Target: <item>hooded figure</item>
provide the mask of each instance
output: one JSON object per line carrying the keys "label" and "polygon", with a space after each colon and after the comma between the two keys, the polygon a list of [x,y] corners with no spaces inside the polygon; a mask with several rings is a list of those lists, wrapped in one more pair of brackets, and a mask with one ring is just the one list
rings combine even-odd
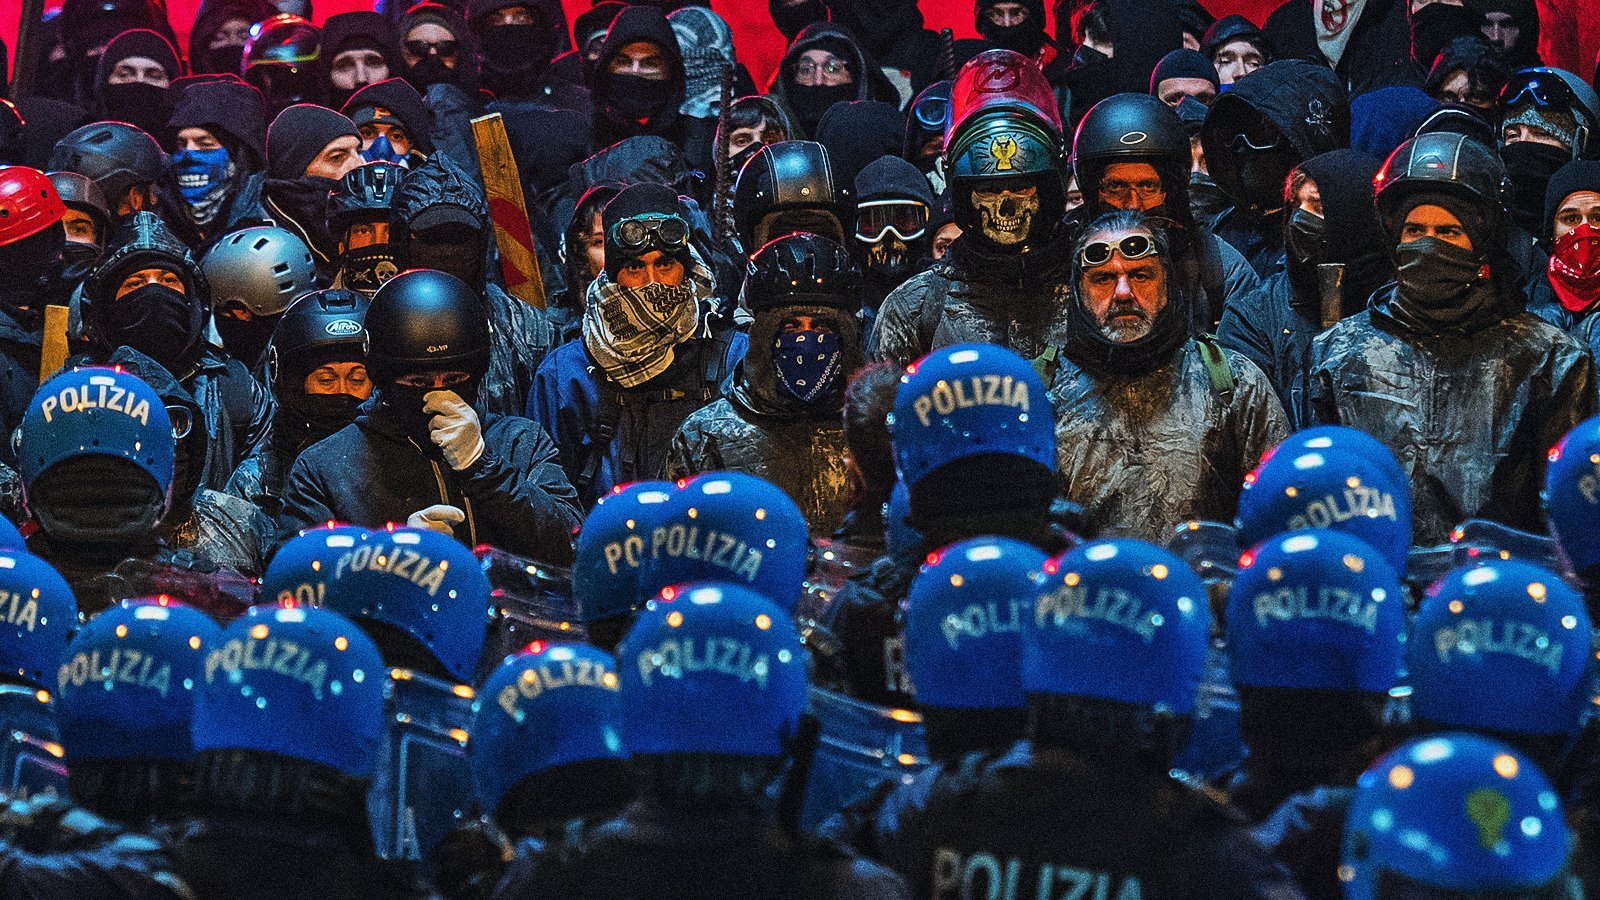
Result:
{"label": "hooded figure", "polygon": [[561,4],[555,0],[472,0],[468,6],[469,21],[481,51],[481,84],[501,102],[537,102],[542,105],[575,110],[587,116],[592,107],[587,92],[552,76],[552,61],[566,43]]}
{"label": "hooded figure", "polygon": [[829,535],[844,521],[851,489],[841,411],[846,385],[862,363],[859,273],[845,248],[812,234],[796,233],[772,241],[754,255],[743,298],[752,316],[748,349],[734,371],[731,393],[688,416],[673,439],[666,463],[665,477],[674,480],[709,471],[738,471],[764,478],[783,489],[803,511],[812,534]]}
{"label": "hooded figure", "polygon": [[580,197],[571,220],[563,236],[562,252],[565,272],[565,291],[561,294],[558,306],[565,314],[568,327],[563,329],[563,342],[582,333],[577,330],[584,312],[588,286],[604,271],[605,234],[601,219],[604,206],[628,185],[622,181],[609,181],[592,186]]}
{"label": "hooded figure", "polygon": [[1073,128],[1095,104],[1117,93],[1144,93],[1148,91],[1151,74],[1165,55],[1184,46],[1181,24],[1169,0],[1098,0],[1089,7],[1101,14],[1108,32],[1105,37],[1114,50],[1109,57],[1085,43],[1079,46],[1070,65],[1062,76],[1071,94],[1068,125]]}
{"label": "hooded figure", "polygon": [[1509,78],[1512,70],[1495,54],[1491,45],[1478,34],[1453,39],[1435,57],[1422,89],[1441,103],[1467,105],[1486,112],[1496,111],[1500,92]]}
{"label": "hooded figure", "polygon": [[191,72],[195,74],[241,74],[243,54],[251,26],[277,13],[276,7],[268,0],[205,0],[201,5],[189,35],[188,58]]}
{"label": "hooded figure", "polygon": [[1210,60],[1217,71],[1221,84],[1228,85],[1273,60],[1272,48],[1258,27],[1244,16],[1233,14],[1218,19],[1207,28],[1201,40],[1200,52]]}
{"label": "hooded figure", "polygon": [[1529,311],[1573,336],[1592,350],[1600,345],[1600,318],[1592,314],[1600,304],[1600,161],[1582,160],[1567,163],[1552,176],[1546,191],[1544,223],[1546,227],[1540,238],[1553,249],[1545,271],[1534,273],[1529,292]]}
{"label": "hooded figure", "polygon": [[896,156],[883,156],[864,168],[856,177],[857,216],[852,238],[852,254],[861,261],[863,281],[862,300],[868,309],[875,310],[889,293],[929,265],[932,253],[933,230],[930,225],[937,203],[926,179],[913,165]]}
{"label": "hooded figure", "polygon": [[203,485],[209,454],[209,437],[203,426],[204,412],[192,394],[158,363],[126,345],[113,353],[107,362],[128,371],[153,388],[179,423],[185,418],[192,423],[175,442],[175,470],[171,506],[157,528],[157,536],[168,549],[190,552],[210,565],[223,566],[250,578],[264,575],[266,552],[273,536],[273,527],[261,510],[248,501]]}
{"label": "hooded figure", "polygon": [[711,334],[709,323],[717,299],[713,272],[690,242],[687,210],[673,189],[657,184],[635,184],[604,205],[601,224],[605,237],[605,267],[588,287],[581,340],[568,342],[552,352],[537,371],[527,404],[527,416],[540,423],[560,447],[560,460],[586,509],[615,485],[661,475],[671,439],[688,415],[721,396],[723,382],[745,351],[746,336],[730,330]]}
{"label": "hooded figure", "polygon": [[423,2],[410,7],[400,21],[399,30],[404,71],[400,74],[426,97],[431,87],[437,84],[450,84],[463,92],[470,98],[476,94],[478,83],[477,43],[457,9],[434,2]]}
{"label": "hooded figure", "polygon": [[1262,29],[1277,59],[1296,59],[1312,61],[1320,67],[1332,68],[1339,82],[1352,98],[1382,86],[1419,83],[1422,63],[1412,60],[1407,0],[1360,0],[1339,5],[1323,16],[1320,3],[1309,0],[1287,0],[1268,17]]}
{"label": "hooded figure", "polygon": [[136,29],[151,29],[175,45],[175,37],[162,0],[66,0],[55,18],[65,54],[59,61],[41,61],[41,69],[34,83],[47,95],[89,107],[95,100],[94,83],[99,57],[110,42],[125,31]]}
{"label": "hooded figure", "polygon": [[[302,239],[312,251],[320,275],[326,283],[336,274],[337,242],[328,230],[326,222],[327,196],[337,185],[337,179],[362,161],[357,154],[359,131],[349,119],[329,109],[309,104],[298,104],[285,110],[274,119],[268,131],[267,177],[264,188],[264,209],[270,223],[286,229]],[[328,167],[313,168],[326,153],[340,153],[344,138],[351,138],[349,149]]]}
{"label": "hooded figure", "polygon": [[356,125],[361,142],[361,155],[365,162],[384,161],[416,168],[435,153],[432,117],[422,98],[410,83],[400,78],[390,78],[366,86],[355,92],[339,111]]}
{"label": "hooded figure", "polygon": [[1540,36],[1540,14],[1533,0],[1471,0],[1465,7],[1478,15],[1477,29],[1491,44],[1496,52],[1512,70],[1543,65],[1538,48]]}
{"label": "hooded figure", "polygon": [[[50,304],[65,305],[73,286],[63,280],[65,233],[61,223],[68,209],[49,178],[36,170],[17,166],[0,167],[0,207],[6,211],[5,221],[0,224],[0,324],[0,427],[9,435],[20,424],[39,384],[45,307]],[[0,451],[0,461],[15,465],[14,449],[8,441]],[[101,245],[106,242],[102,224]]]}
{"label": "hooded figure", "polygon": [[436,269],[454,275],[486,299],[491,327],[489,362],[478,402],[484,410],[511,416],[520,412],[534,374],[554,342],[554,333],[544,313],[506,293],[500,284],[500,265],[486,198],[478,185],[441,153],[405,177],[391,204],[390,245],[400,270],[420,268]]}
{"label": "hooded figure", "polygon": [[975,27],[990,48],[1011,50],[1035,60],[1045,70],[1055,58],[1055,49],[1045,32],[1045,5],[1043,0],[1022,0],[1020,22],[1015,11],[996,11],[992,8],[1002,0],[976,0],[974,7]]}
{"label": "hooded figure", "polygon": [[1458,523],[1482,515],[1524,530],[1543,531],[1539,499],[1548,448],[1596,409],[1595,365],[1580,343],[1523,310],[1522,279],[1503,242],[1507,218],[1499,199],[1505,171],[1489,149],[1457,134],[1429,133],[1407,142],[1392,155],[1376,178],[1378,209],[1397,279],[1373,296],[1367,309],[1348,317],[1313,339],[1307,394],[1314,423],[1347,425],[1370,433],[1393,452],[1412,485],[1415,542],[1424,547],[1443,542]]}
{"label": "hooded figure", "polygon": [[1356,97],[1351,102],[1351,121],[1350,148],[1383,160],[1403,142],[1414,136],[1421,123],[1438,108],[1438,103],[1419,88],[1407,85],[1381,88]]}
{"label": "hooded figure", "polygon": [[[1222,347],[1246,357],[1265,372],[1296,429],[1308,425],[1304,390],[1312,338],[1323,328],[1323,278],[1333,275],[1322,266],[1339,266],[1336,294],[1340,308],[1327,310],[1344,318],[1366,308],[1368,298],[1392,277],[1392,268],[1372,199],[1372,180],[1379,168],[1379,160],[1355,150],[1337,150],[1308,159],[1290,179],[1289,215],[1285,220],[1286,266],[1266,279],[1259,288],[1225,308],[1217,338]],[[1312,194],[1319,199],[1302,203],[1300,197]]]}
{"label": "hooded figure", "polygon": [[1415,9],[1411,14],[1411,54],[1417,64],[1425,70],[1435,64],[1439,55],[1450,45],[1465,37],[1476,37],[1483,41],[1490,54],[1494,52],[1478,29],[1484,16],[1465,6],[1442,3],[1430,3]]}
{"label": "hooded figure", "polygon": [[324,71],[324,93],[330,108],[340,109],[351,95],[367,86],[401,74],[403,66],[399,50],[399,35],[393,20],[377,12],[355,11],[331,16],[324,24],[319,62]]}
{"label": "hooded figure", "polygon": [[171,134],[172,165],[158,197],[164,219],[173,232],[196,252],[203,252],[216,238],[260,217],[266,156],[264,101],[256,89],[237,81],[192,81],[183,85],[166,131]]}
{"label": "hooded figure", "polygon": [[1224,193],[1234,201],[1234,207],[1213,222],[1213,230],[1246,257],[1259,275],[1270,274],[1282,258],[1281,210],[1284,204],[1283,185],[1291,170],[1305,159],[1348,145],[1350,127],[1349,101],[1337,80],[1326,67],[1298,60],[1281,60],[1262,67],[1217,99],[1201,129],[1201,140],[1209,173]]}
{"label": "hooded figure", "polygon": [[632,6],[619,13],[608,32],[590,84],[595,111],[591,146],[597,151],[628,137],[657,134],[683,147],[683,127],[679,110],[685,99],[686,74],[675,34],[665,15],[655,8]]}
{"label": "hooded figure", "polygon": [[876,101],[851,101],[836,104],[827,111],[817,126],[814,140],[826,147],[841,179],[852,182],[868,164],[884,156],[897,156],[904,145],[904,118],[893,104]]}
{"label": "hooded figure", "polygon": [[98,64],[95,79],[95,101],[92,112],[97,119],[123,121],[133,124],[160,140],[172,109],[172,98],[169,85],[184,73],[174,46],[162,35],[146,29],[136,29],[117,36],[107,47]]}
{"label": "hooded figure", "polygon": [[[1060,495],[1082,506],[1088,522],[1145,540],[1161,540],[1184,520],[1233,520],[1243,479],[1288,432],[1285,414],[1264,373],[1244,356],[1220,348],[1208,338],[1198,338],[1192,287],[1173,277],[1162,233],[1137,212],[1120,210],[1098,218],[1081,231],[1073,249],[1072,324],[1051,394],[1055,411]],[[1140,329],[1123,323],[1138,320]]]}
{"label": "hooded figure", "polygon": [[[906,98],[924,89],[938,77],[939,36],[936,32],[925,27],[924,16],[913,0],[828,0],[828,18],[835,24],[847,30],[858,39],[868,56],[879,63]],[[909,73],[909,86],[900,83],[901,73]],[[784,37],[792,41],[798,30],[786,32]]]}
{"label": "hooded figure", "polygon": [[195,401],[202,415],[193,424],[206,432],[206,443],[195,462],[201,468],[201,484],[220,490],[237,464],[264,442],[273,410],[273,398],[238,360],[226,356],[206,341],[211,305],[209,289],[198,262],[153,213],[140,212],[84,285],[81,310],[85,332],[96,360],[110,360],[119,347],[129,347],[150,358],[174,376]]}
{"label": "hooded figure", "polygon": [[[871,57],[849,30],[828,22],[819,22],[806,27],[787,49],[768,92],[789,107],[806,134],[814,134],[823,115],[834,103],[845,101],[878,100],[897,103],[898,97]],[[827,71],[827,66],[806,61],[807,52],[825,53],[842,63],[841,71]]]}

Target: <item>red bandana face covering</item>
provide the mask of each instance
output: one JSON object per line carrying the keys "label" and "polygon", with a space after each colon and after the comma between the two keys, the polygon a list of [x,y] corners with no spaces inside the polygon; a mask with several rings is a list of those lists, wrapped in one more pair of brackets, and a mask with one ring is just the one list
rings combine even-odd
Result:
{"label": "red bandana face covering", "polygon": [[1600,230],[1585,222],[1558,240],[1548,265],[1549,280],[1562,306],[1569,311],[1576,313],[1590,309],[1600,297]]}

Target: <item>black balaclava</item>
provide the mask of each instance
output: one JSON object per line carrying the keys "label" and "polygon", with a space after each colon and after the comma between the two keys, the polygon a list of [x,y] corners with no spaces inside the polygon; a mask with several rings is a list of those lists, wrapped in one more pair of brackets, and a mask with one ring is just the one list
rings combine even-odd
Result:
{"label": "black balaclava", "polygon": [[[817,38],[800,41],[791,46],[780,69],[780,77],[784,78],[783,93],[798,122],[807,134],[815,134],[824,115],[835,103],[869,99],[867,80],[870,74],[860,70],[861,52],[841,36],[826,34]],[[801,85],[796,80],[796,66],[803,51],[812,49],[825,50],[846,63],[852,76],[851,83],[831,86],[817,85]]]}
{"label": "black balaclava", "polygon": [[769,12],[774,23],[787,42],[793,42],[797,35],[807,26],[817,22],[828,21],[829,11],[824,0],[801,0],[797,3],[791,3],[784,0],[768,0]]}
{"label": "black balaclava", "polygon": [[451,84],[470,94],[476,91],[478,79],[476,43],[460,14],[453,8],[433,2],[423,2],[412,6],[401,21],[399,31],[402,45],[411,29],[417,25],[427,23],[436,24],[449,32],[458,44],[454,68],[446,66],[439,56],[432,54],[421,58],[417,64],[400,73],[420,93],[425,95],[433,84]]}
{"label": "black balaclava", "polygon": [[393,20],[379,13],[358,10],[330,17],[324,25],[319,63],[323,70],[323,90],[330,108],[340,109],[352,95],[366,85],[350,90],[335,87],[332,82],[332,67],[339,54],[354,50],[369,50],[379,53],[388,65],[390,78],[399,78],[405,69],[399,50],[399,36]]}
{"label": "black balaclava", "polygon": [[[1317,263],[1338,263],[1344,266],[1341,291],[1344,316],[1365,310],[1368,297],[1393,276],[1387,247],[1373,202],[1371,185],[1381,163],[1375,158],[1356,150],[1337,150],[1311,158],[1299,168],[1318,185],[1324,213],[1321,219],[1294,208],[1286,218],[1287,269],[1292,287],[1292,303],[1312,320],[1317,318],[1321,307]],[[1308,232],[1320,231],[1320,239],[1307,242]]]}
{"label": "black balaclava", "polygon": [[95,115],[101,119],[128,122],[155,136],[164,135],[173,104],[169,89],[142,82],[110,84],[108,80],[117,63],[127,58],[140,57],[152,59],[165,71],[169,83],[182,75],[182,69],[176,51],[167,39],[154,31],[138,29],[122,33],[110,43],[98,63],[95,82],[96,92]]}
{"label": "black balaclava", "polygon": [[[1514,222],[1525,231],[1535,235],[1540,234],[1546,225],[1543,219],[1544,194],[1554,173],[1573,159],[1573,153],[1568,149],[1534,141],[1517,141],[1501,146],[1500,155],[1505,165],[1511,189],[1507,194],[1508,208]],[[1553,110],[1542,111],[1547,120],[1554,119],[1562,124],[1573,121],[1570,116],[1560,120]]]}
{"label": "black balaclava", "polygon": [[[468,5],[474,29],[482,51],[482,85],[503,99],[531,96],[546,77],[553,58],[560,47],[557,27],[549,22],[540,4],[525,0],[474,0]],[[485,19],[490,13],[520,5],[531,13],[534,20],[533,24],[489,25]]]}
{"label": "black balaclava", "polygon": [[992,48],[1012,50],[1030,58],[1037,54],[1047,40],[1045,32],[1045,12],[1042,0],[1022,0],[1028,14],[1021,24],[1003,27],[996,25],[989,19],[988,10],[1000,0],[977,0],[975,6],[976,28]]}
{"label": "black balaclava", "polygon": [[294,221],[291,225],[280,224],[292,231],[298,230],[322,259],[331,259],[337,254],[337,242],[328,231],[326,221],[327,195],[338,185],[334,179],[306,174],[305,169],[334,140],[347,136],[360,138],[355,125],[347,118],[326,108],[309,104],[296,104],[280,113],[268,130],[267,142],[268,160],[266,194],[273,204]]}
{"label": "black balaclava", "polygon": [[310,445],[328,437],[355,421],[364,400],[348,394],[308,394],[303,389],[304,380],[310,372],[323,365],[340,362],[365,362],[347,349],[336,348],[302,358],[278,363],[292,369],[288,380],[291,389],[278,396],[278,408],[273,425],[273,440],[287,458],[295,458]]}
{"label": "black balaclava", "polygon": [[[666,17],[659,9],[631,6],[620,12],[612,24],[602,48],[591,85],[596,111],[594,144],[605,147],[625,137],[648,134],[665,135],[676,126],[686,87],[686,75],[676,37]],[[612,74],[609,69],[610,62],[625,46],[636,42],[647,42],[656,46],[668,63],[668,76],[664,81],[628,74]]]}
{"label": "black balaclava", "polygon": [[929,221],[919,236],[906,238],[890,230],[871,243],[862,240],[856,227],[850,237],[853,254],[861,263],[867,295],[864,299],[869,306],[876,306],[895,288],[921,269],[931,254],[933,234],[931,223],[936,202],[926,178],[913,165],[898,157],[884,156],[865,167],[854,180],[858,204],[897,200],[920,202],[927,208]]}

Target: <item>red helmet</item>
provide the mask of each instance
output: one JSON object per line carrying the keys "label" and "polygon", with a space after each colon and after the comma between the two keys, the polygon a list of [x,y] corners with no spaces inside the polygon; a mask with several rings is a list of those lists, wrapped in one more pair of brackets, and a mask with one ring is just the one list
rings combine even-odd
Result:
{"label": "red helmet", "polygon": [[22,166],[0,166],[0,246],[8,245],[32,236],[64,219],[66,208],[51,180],[40,170]]}

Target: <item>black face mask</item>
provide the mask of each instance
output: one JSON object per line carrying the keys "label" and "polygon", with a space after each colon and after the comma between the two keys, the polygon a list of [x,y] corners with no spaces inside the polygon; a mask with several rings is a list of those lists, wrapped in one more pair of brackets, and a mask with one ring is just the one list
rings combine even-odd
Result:
{"label": "black face mask", "polygon": [[215,324],[225,349],[236,358],[253,368],[264,355],[279,316],[255,317],[248,321],[242,321],[231,316],[218,314],[215,318]]}
{"label": "black face mask", "polygon": [[104,317],[108,333],[105,338],[111,347],[127,346],[146,354],[176,375],[181,375],[190,361],[185,358],[194,343],[193,324],[193,308],[187,295],[158,284],[147,284],[122,297],[106,301],[107,306]]}
{"label": "black face mask", "polygon": [[412,234],[408,249],[408,268],[421,268],[436,269],[453,275],[472,286],[481,288],[483,247],[476,242],[460,241],[429,241]]}
{"label": "black face mask", "polygon": [[327,195],[339,184],[335,180],[318,176],[303,175],[294,180],[272,180],[268,186],[268,197],[309,236],[315,249],[325,256],[334,256],[337,244],[327,229]]}
{"label": "black face mask", "polygon": [[107,118],[130,123],[151,134],[161,134],[166,127],[172,111],[170,93],[167,88],[142,82],[119,84],[105,84],[100,87],[103,109]]}
{"label": "black face mask", "polygon": [[62,251],[63,266],[60,278],[63,283],[75,286],[86,280],[103,256],[100,248],[91,244],[69,241],[64,244]]}
{"label": "black face mask", "polygon": [[554,31],[536,24],[493,25],[482,37],[482,47],[486,68],[503,72],[518,72],[543,69],[548,66],[555,52]]}
{"label": "black face mask", "polygon": [[211,72],[237,75],[241,72],[244,49],[242,45],[213,49],[208,51]]}
{"label": "black face mask", "polygon": [[926,233],[921,237],[904,241],[888,233],[878,242],[867,245],[864,274],[872,281],[880,285],[897,286],[917,271],[919,260],[931,255],[931,236]]}
{"label": "black face mask", "polygon": [[834,103],[854,100],[859,93],[858,86],[854,83],[834,86],[808,86],[791,84],[788,89],[788,100],[797,117],[806,129],[807,133],[813,133],[824,114]]}
{"label": "black face mask", "polygon": [[[407,435],[427,452],[436,454],[437,450],[429,438],[430,431],[429,424],[434,414],[423,412],[426,395],[437,389],[412,387],[391,382],[383,385],[379,392],[379,401],[387,413]],[[481,383],[481,377],[475,377],[466,383],[448,388],[469,404],[476,405]]]}
{"label": "black face mask", "polygon": [[1039,23],[1032,20],[1031,16],[1026,20],[1013,26],[999,26],[990,21],[985,11],[979,15],[977,25],[978,31],[993,47],[1012,51],[1031,57],[1039,51],[1045,40],[1045,36]]}
{"label": "black face mask", "polygon": [[1566,149],[1532,141],[1518,141],[1503,146],[1501,156],[1507,170],[1511,188],[1508,197],[1508,207],[1514,221],[1525,230],[1536,234],[1541,233],[1548,224],[1543,221],[1545,192],[1553,173],[1572,159],[1571,152]]}
{"label": "black face mask", "polygon": [[1283,186],[1290,173],[1301,161],[1298,153],[1290,147],[1275,147],[1267,150],[1235,149],[1234,154],[1242,196],[1235,199],[1263,211],[1281,209],[1285,204]]}
{"label": "black face mask", "polygon": [[418,63],[410,68],[405,77],[420,93],[425,93],[431,85],[443,83],[454,83],[456,72],[445,65],[442,59],[433,54],[420,59]]}
{"label": "black face mask", "polygon": [[1231,201],[1209,175],[1204,172],[1191,172],[1188,190],[1192,217],[1197,222],[1207,222],[1231,206]]}
{"label": "black face mask", "polygon": [[296,394],[281,399],[278,421],[274,425],[274,435],[281,435],[287,444],[286,449],[297,455],[312,444],[329,437],[355,421],[364,402],[360,397],[342,394]]}
{"label": "black face mask", "polygon": [[632,121],[649,119],[665,111],[675,95],[676,85],[670,80],[654,80],[632,75],[612,74],[609,79],[605,107],[615,115]]}
{"label": "black face mask", "polygon": [[1394,254],[1397,281],[1396,294],[1397,317],[1425,331],[1460,326],[1480,317],[1494,306],[1496,296],[1492,286],[1482,275],[1482,262],[1476,253],[1433,237],[1426,237],[1398,245]]}
{"label": "black face mask", "polygon": [[1285,245],[1289,275],[1297,292],[1308,288],[1316,290],[1317,266],[1325,260],[1324,240],[1327,222],[1320,216],[1296,207],[1286,221],[1285,232]]}
{"label": "black face mask", "polygon": [[807,25],[828,19],[828,12],[822,0],[807,0],[795,5],[786,5],[783,0],[769,0],[769,10],[774,24],[784,36],[787,42],[791,42]]}
{"label": "black face mask", "polygon": [[372,296],[381,285],[398,272],[392,247],[387,244],[374,244],[344,251],[339,258],[341,282],[343,288]]}

